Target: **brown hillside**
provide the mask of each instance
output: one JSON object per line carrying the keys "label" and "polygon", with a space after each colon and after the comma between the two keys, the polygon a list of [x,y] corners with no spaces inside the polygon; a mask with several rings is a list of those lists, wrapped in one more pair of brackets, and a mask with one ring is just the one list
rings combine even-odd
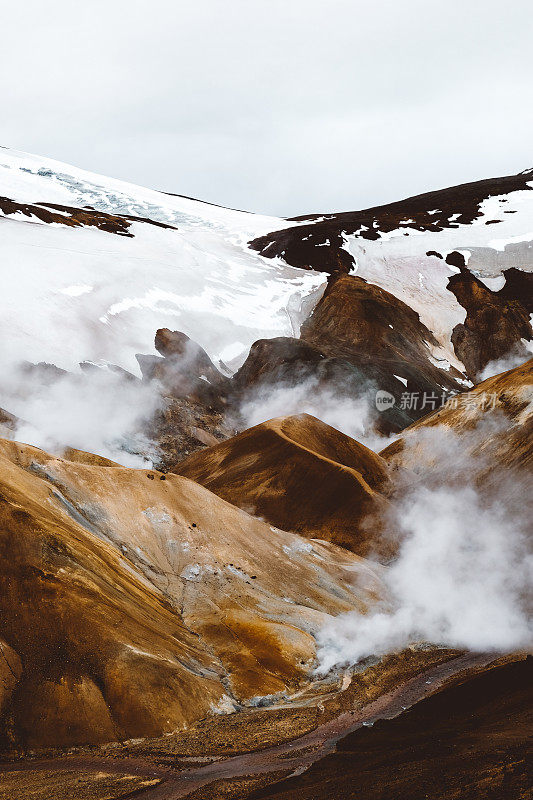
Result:
{"label": "brown hillside", "polygon": [[464,463],[467,456],[475,458],[482,476],[486,476],[488,471],[497,468],[509,468],[530,471],[533,467],[533,358],[525,364],[492,377],[480,383],[471,391],[451,399],[442,408],[418,421],[403,432],[401,437],[382,451],[381,455],[392,466],[399,466],[420,472],[428,468],[442,453],[442,446],[438,444],[450,433],[456,434],[461,459]]}
{"label": "brown hillside", "polygon": [[324,543],[309,544],[293,534],[275,531],[185,478],[156,472],[59,459],[26,445],[0,439],[0,641],[4,666],[0,672],[0,747],[66,746],[164,734],[216,711],[228,712],[265,694],[289,694],[312,681],[316,631],[327,615],[367,606],[381,589],[376,571],[351,554]]}
{"label": "brown hillside", "polygon": [[361,555],[367,553],[387,503],[385,497],[389,484],[387,466],[383,459],[359,443],[310,415],[301,415],[276,419],[256,426],[228,440],[189,457],[175,469],[180,473],[196,481],[235,505],[285,530],[290,530],[311,538],[325,539]]}

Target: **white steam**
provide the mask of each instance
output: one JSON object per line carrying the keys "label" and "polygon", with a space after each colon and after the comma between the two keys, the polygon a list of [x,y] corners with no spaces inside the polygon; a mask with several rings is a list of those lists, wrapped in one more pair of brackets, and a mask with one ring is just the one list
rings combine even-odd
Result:
{"label": "white steam", "polygon": [[533,356],[533,341],[529,341],[522,339],[520,343],[515,346],[506,356],[491,361],[485,366],[478,379],[482,381],[522,365],[529,357]]}
{"label": "white steam", "polygon": [[310,378],[292,387],[284,383],[263,387],[246,397],[239,409],[247,428],[277,417],[307,413],[364,444],[371,449],[378,450],[391,443],[392,439],[381,436],[374,430],[378,412],[371,401],[376,392],[365,392],[356,398],[330,386],[323,386],[316,378]]}
{"label": "white steam", "polygon": [[455,441],[455,479],[439,486],[433,481],[417,486],[406,493],[389,522],[389,534],[400,537],[401,544],[397,559],[383,574],[389,596],[368,615],[351,612],[336,618],[322,629],[318,642],[319,671],[324,673],[336,665],[350,664],[370,655],[381,655],[421,641],[478,651],[490,650],[507,651],[530,646],[533,636],[528,614],[533,573],[533,559],[527,538],[528,520],[524,487],[503,479],[496,489],[491,488],[489,501],[475,486],[470,456],[459,457],[465,450],[464,442],[452,436]]}
{"label": "white steam", "polygon": [[140,432],[143,423],[152,417],[161,402],[157,384],[148,384],[105,369],[96,369],[86,372],[68,373],[51,378],[36,371],[10,368],[4,369],[0,389],[0,405],[18,418],[13,436],[16,440],[39,447],[49,452],[60,454],[67,447],[83,450],[103,456],[129,467],[142,467],[147,465],[146,452],[150,452],[150,444]]}

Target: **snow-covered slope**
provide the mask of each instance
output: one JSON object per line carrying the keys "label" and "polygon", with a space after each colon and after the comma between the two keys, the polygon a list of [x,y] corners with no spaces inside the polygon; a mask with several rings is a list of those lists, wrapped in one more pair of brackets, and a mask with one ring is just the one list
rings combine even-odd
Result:
{"label": "snow-covered slope", "polygon": [[[298,218],[299,227],[289,227],[256,239],[251,245],[265,256],[280,257],[293,266],[307,266],[333,273],[342,271],[357,275],[390,292],[417,312],[421,320],[434,334],[441,347],[434,354],[463,371],[464,366],[454,350],[452,334],[456,326],[465,323],[469,309],[460,303],[448,285],[450,278],[461,270],[445,259],[456,250],[462,255],[470,274],[493,292],[499,292],[506,284],[505,270],[513,268],[526,273],[533,273],[533,170],[516,175],[486,180],[429,193],[387,205],[355,212]],[[525,282],[519,298],[531,302],[531,290]]]}
{"label": "snow-covered slope", "polygon": [[[251,379],[239,387],[242,392],[263,392],[265,382],[298,384],[302,379],[330,383],[331,397],[342,391],[349,401],[367,388],[372,406],[378,389],[395,398],[398,411],[404,394],[439,396],[465,388],[509,354],[524,361],[532,334],[529,317],[533,310],[533,173],[529,173],[456,187],[364,211],[287,220],[228,209],[107,178],[40,157],[0,148],[0,271],[3,291],[0,296],[0,405],[20,419],[16,435],[51,450],[60,442],[116,459],[123,450],[138,452],[128,437],[139,421],[151,418],[161,398],[145,381],[139,389],[119,378],[80,376],[79,362],[115,365],[139,374],[136,353],[154,354],[154,333],[161,328],[182,331],[202,346],[221,371],[233,372],[242,365],[256,340],[277,340],[257,347],[245,372]],[[19,362],[48,362],[75,374],[51,386],[49,373],[21,372],[11,367]],[[404,415],[383,432],[398,430],[425,412],[419,408],[411,417]],[[332,281],[324,295],[328,274],[342,273],[343,281]],[[271,395],[265,403],[270,416]]]}
{"label": "snow-covered slope", "polygon": [[[515,267],[533,272],[533,191],[519,190],[505,195],[487,198],[480,203],[479,217],[468,224],[427,231],[417,230],[413,220],[390,232],[381,233],[378,240],[364,240],[355,233],[346,236],[346,248],[355,260],[354,271],[366,279],[390,291],[418,312],[423,323],[434,332],[449,360],[459,369],[463,368],[453,351],[451,336],[455,326],[465,321],[467,311],[447,288],[450,277],[460,271],[457,267],[446,263],[445,258],[450,252],[457,251],[463,255],[469,270],[494,292],[505,285],[504,269]],[[457,211],[452,217],[458,218],[461,214]]]}
{"label": "snow-covered slope", "polygon": [[[231,210],[187,198],[162,193],[104,177],[48,159],[0,148],[0,196],[19,204],[40,205],[34,214],[5,204],[0,216],[0,266],[3,288],[0,304],[2,362],[9,358],[51,362],[70,370],[82,360],[114,363],[133,371],[137,370],[135,352],[153,352],[153,336],[158,327],[179,328],[205,347],[213,359],[234,366],[243,360],[256,338],[297,334],[300,322],[314,302],[316,292],[324,283],[324,276],[261,257],[246,246],[249,239],[287,224],[284,220]],[[126,221],[127,235],[119,235],[86,223],[70,228],[68,207],[85,208],[118,216],[142,218],[147,221]],[[60,204],[49,222],[50,204]],[[149,224],[149,219],[163,224],[167,227]]]}

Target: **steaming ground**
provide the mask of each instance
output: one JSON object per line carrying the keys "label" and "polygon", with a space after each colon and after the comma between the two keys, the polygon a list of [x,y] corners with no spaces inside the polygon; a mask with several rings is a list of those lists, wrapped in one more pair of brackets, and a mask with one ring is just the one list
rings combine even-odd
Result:
{"label": "steaming ground", "polygon": [[154,455],[153,446],[140,432],[145,422],[150,419],[161,405],[162,400],[156,383],[144,383],[107,370],[94,369],[88,372],[66,373],[52,379],[40,370],[27,371],[20,367],[3,368],[3,378],[0,388],[0,405],[18,418],[12,434],[17,441],[36,446],[55,454],[60,454],[68,447],[87,451],[110,459],[128,467],[140,467],[151,465]]}
{"label": "steaming ground", "polygon": [[[533,557],[527,537],[531,516],[531,505],[527,498],[527,477],[510,476],[502,471],[486,493],[478,479],[486,465],[482,459],[466,455],[488,434],[484,424],[474,431],[460,437],[450,430],[426,429],[414,438],[411,446],[432,447],[436,468],[410,487],[389,518],[386,534],[400,541],[399,555],[383,575],[389,592],[389,599],[367,616],[352,611],[327,623],[320,633],[318,650],[319,672],[324,673],[336,666],[353,664],[370,655],[380,655],[419,643],[427,642],[477,651],[510,651],[531,647],[533,636],[528,605],[533,577]],[[491,429],[505,426],[503,420],[491,420]]]}
{"label": "steaming ground", "polygon": [[[492,361],[487,364],[480,376],[480,380],[482,381],[501,373],[509,370],[521,365],[524,361],[525,353],[533,354],[533,342],[528,342],[525,340],[521,340],[522,342],[513,348],[504,357]],[[531,318],[533,324],[533,314]]]}
{"label": "steaming ground", "polygon": [[374,451],[382,449],[394,439],[379,435],[374,428],[378,413],[374,404],[375,389],[368,387],[357,397],[343,392],[341,387],[328,387],[323,385],[316,379],[311,378],[295,386],[291,386],[281,383],[262,387],[246,396],[240,408],[240,413],[247,428],[277,417],[308,413],[362,443]]}
{"label": "steaming ground", "polygon": [[[142,381],[105,367],[66,373],[56,372],[52,375],[45,369],[26,369],[19,364],[4,363],[1,369],[3,377],[0,383],[0,406],[18,418],[13,434],[15,439],[59,455],[68,447],[84,450],[110,459],[124,466],[136,468],[151,465],[157,458],[155,447],[142,432],[163,404],[162,388],[157,381]],[[239,409],[241,427],[247,428],[279,416],[309,413],[377,452],[393,440],[379,435],[374,428],[378,413],[374,404],[375,390],[371,387],[363,387],[359,396],[350,395],[339,387],[331,388],[314,379],[309,379],[295,386],[282,383],[265,386],[247,393]],[[175,382],[186,381],[190,364],[185,356],[172,365]]]}

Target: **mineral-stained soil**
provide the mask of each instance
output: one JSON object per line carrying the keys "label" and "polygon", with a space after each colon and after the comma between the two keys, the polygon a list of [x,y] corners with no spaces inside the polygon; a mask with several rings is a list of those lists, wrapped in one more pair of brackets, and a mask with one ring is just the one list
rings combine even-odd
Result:
{"label": "mineral-stained soil", "polygon": [[[356,674],[349,688],[330,700],[326,698],[300,731],[294,709],[271,711],[257,710],[197,726],[189,732],[150,742],[134,742],[89,751],[83,748],[66,755],[0,764],[2,784],[15,800],[27,796],[16,792],[22,787],[42,799],[51,784],[60,799],[71,789],[72,797],[87,800],[136,796],[148,800],[266,797],[358,797],[353,788],[370,785],[373,797],[426,797],[417,793],[420,782],[427,789],[427,774],[432,774],[438,798],[449,785],[434,768],[434,758],[452,764],[465,784],[485,787],[488,778],[499,787],[528,786],[523,767],[524,738],[528,724],[527,709],[530,698],[531,670],[523,655],[497,659],[492,654],[461,654],[435,650],[422,650],[391,657]],[[125,780],[140,779],[132,793],[122,794],[111,781],[118,778]],[[506,783],[501,783],[501,759],[510,759],[504,772]],[[465,746],[476,748],[474,758],[464,759]],[[227,736],[232,737],[237,755],[228,753]],[[279,726],[285,714],[292,715],[293,725]],[[94,794],[106,781],[111,784],[107,794]],[[268,731],[269,714],[277,732],[277,738]],[[400,790],[398,794],[385,794],[391,785]],[[80,778],[72,787],[72,775],[76,770]],[[507,694],[507,680],[514,686]],[[456,770],[461,756],[465,764]],[[517,721],[511,732],[511,718]],[[339,788],[340,794],[326,794]],[[372,774],[381,781],[372,783]],[[494,739],[499,743],[495,754]]]}
{"label": "mineral-stained soil", "polygon": [[[319,660],[326,625],[380,620],[395,598],[394,560],[402,536],[399,516],[413,488],[467,489],[506,521],[526,541],[522,520],[532,508],[533,360],[470,388],[501,359],[528,358],[533,300],[528,212],[533,176],[531,172],[446,189],[360,212],[308,217],[254,240],[247,251],[245,240],[284,221],[194,211],[194,204],[160,205],[156,199],[138,202],[133,186],[123,195],[78,179],[70,194],[108,210],[0,198],[0,221],[27,251],[26,233],[36,246],[22,258],[38,290],[28,304],[53,326],[53,349],[62,368],[81,359],[80,372],[70,373],[48,361],[18,364],[18,383],[0,415],[0,499],[0,800],[209,800],[259,798],[266,800],[530,800],[527,741],[531,726],[532,657],[525,652],[469,652],[415,636],[396,651],[321,671]],[[128,400],[112,400],[133,409],[137,390],[153,402],[131,431],[110,431],[119,441],[112,452],[151,458],[155,468],[129,469],[105,457],[49,440],[56,455],[19,442],[34,423],[18,400],[41,402],[40,392],[85,391],[95,376],[103,393],[126,381]],[[247,409],[262,400],[256,421],[268,418],[269,392],[281,388],[364,406],[374,433],[400,436],[379,454],[314,417],[285,408],[246,431]],[[174,309],[188,332],[196,329],[212,356],[183,332],[159,327],[151,354],[136,354],[141,377],[123,369],[131,364],[131,347],[145,349],[144,310],[154,327],[175,320]],[[72,240],[54,274],[60,283],[40,286],[43,232],[47,241]],[[120,236],[129,261],[106,261],[97,281],[84,265],[88,255],[108,256]],[[255,340],[245,361],[223,360],[241,338],[283,335]],[[140,234],[163,226],[164,258]],[[125,207],[180,223],[179,233],[166,223],[120,213]],[[87,336],[75,342],[87,320],[100,343],[83,352]],[[434,413],[403,398],[430,395]],[[20,357],[55,358],[31,344]],[[103,290],[103,309],[93,318],[85,313]],[[181,279],[191,284],[184,297],[173,292]],[[510,535],[500,541],[499,560],[511,546]],[[195,288],[187,269],[206,277]],[[73,239],[85,239],[81,262]],[[431,512],[424,533],[434,534]],[[287,265],[318,271],[313,276]]]}
{"label": "mineral-stained soil", "polygon": [[[518,654],[495,661],[497,654],[464,654],[425,645],[322,677],[315,675],[315,636],[326,618],[348,611],[366,612],[383,599],[386,566],[364,558],[379,542],[380,520],[406,481],[431,475],[437,450],[431,437],[446,431],[456,438],[465,458],[475,458],[486,491],[503,465],[523,492],[523,476],[530,474],[532,361],[486,381],[410,427],[379,455],[307,414],[266,422],[190,457],[182,465],[184,475],[126,468],[98,456],[69,448],[62,459],[14,441],[0,440],[0,745],[8,761],[1,768],[0,791],[10,798],[95,800],[124,797],[164,800],[188,796],[195,798],[400,798],[527,798],[525,734],[529,722],[531,663]],[[27,759],[32,750],[41,755],[38,761]],[[77,747],[69,756],[57,751]]]}
{"label": "mineral-stained soil", "polygon": [[142,790],[159,784],[161,780],[160,776],[153,777],[145,774],[137,775],[124,772],[105,771],[105,764],[99,770],[89,771],[80,770],[76,764],[64,769],[55,769],[53,764],[49,769],[41,770],[37,773],[7,768],[0,776],[0,800],[83,800],[116,800],[127,797],[142,796]]}
{"label": "mineral-stained soil", "polygon": [[383,591],[378,568],[327,542],[311,542],[255,519],[185,477],[100,463],[77,451],[70,462],[26,445],[0,439],[0,637],[5,675],[0,685],[0,747],[18,750],[97,743],[141,736],[157,736],[186,726],[211,713],[226,713],[261,700],[271,705],[304,689],[312,691],[316,632],[327,617],[355,608],[366,609]]}
{"label": "mineral-stained soil", "polygon": [[[452,448],[448,456],[453,460],[457,448],[461,448],[462,459],[467,465],[475,463],[478,477],[482,482],[490,481],[493,473],[501,477],[502,469],[508,470],[510,474],[530,476],[533,464],[533,358],[522,365],[492,377],[480,383],[472,390],[451,399],[443,407],[404,430],[401,436],[381,452],[382,457],[392,466],[401,467],[419,474],[423,474],[442,466],[443,453],[437,442],[445,437],[453,436]],[[514,482],[518,488],[522,485],[517,477]],[[509,480],[507,485],[512,486],[514,480]]]}
{"label": "mineral-stained soil", "polygon": [[376,540],[381,517],[387,507],[386,494],[391,485],[386,463],[369,449],[310,415],[304,414],[298,416],[282,418],[258,425],[226,441],[192,455],[175,468],[177,472],[202,484],[226,500],[282,529],[294,531],[307,537],[324,539],[347,548],[360,555],[366,554]]}

